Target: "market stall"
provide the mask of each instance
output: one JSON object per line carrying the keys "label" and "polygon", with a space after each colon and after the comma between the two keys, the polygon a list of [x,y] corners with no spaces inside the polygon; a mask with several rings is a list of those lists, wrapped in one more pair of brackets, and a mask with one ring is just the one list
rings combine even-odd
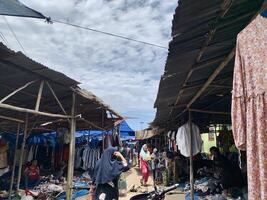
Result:
{"label": "market stall", "polygon": [[[58,72],[52,70],[32,60],[19,52],[14,52],[1,43],[0,48],[1,57],[0,60],[0,68],[1,72],[0,79],[0,94],[1,98],[0,102],[1,120],[0,132],[4,132],[17,133],[17,138],[23,131],[23,138],[21,144],[16,139],[16,146],[20,144],[22,150],[19,156],[19,162],[18,179],[16,185],[16,189],[20,189],[20,182],[22,173],[25,144],[29,134],[33,132],[44,132],[56,130],[59,128],[64,128],[68,130],[69,136],[69,152],[67,182],[67,199],[71,199],[72,189],[74,155],[75,151],[75,134],[76,130],[90,129],[93,127],[102,130],[108,130],[113,126],[115,121],[122,118],[119,114],[114,111],[93,94],[78,87],[79,83]],[[10,189],[13,190],[13,180]],[[112,117],[108,116],[112,112]],[[13,172],[15,170],[13,165]]]}
{"label": "market stall", "polygon": [[[202,134],[212,124],[222,124],[227,125],[231,124],[231,113],[232,87],[234,71],[234,63],[236,51],[236,45],[237,35],[254,19],[260,18],[264,24],[264,12],[261,10],[266,7],[266,1],[260,0],[258,1],[200,1],[196,2],[186,1],[180,1],[175,13],[173,22],[172,33],[173,38],[169,46],[169,52],[165,68],[165,72],[161,79],[157,98],[155,104],[155,108],[157,108],[157,113],[152,126],[155,128],[163,128],[168,131],[177,129],[187,124],[188,126],[186,133],[187,143],[183,149],[187,149],[186,155],[190,157],[190,199],[194,199],[194,191],[195,187],[193,176],[194,172],[193,165],[193,155],[201,150],[195,151],[195,144],[193,138],[196,137],[193,129],[196,124]],[[251,188],[249,192],[250,199],[263,199],[265,198],[257,198]],[[233,113],[240,117],[244,117],[241,112]],[[263,33],[262,29],[257,29],[258,34]],[[240,133],[236,134],[235,139],[239,138]],[[252,172],[247,175],[252,178]],[[235,131],[235,126],[241,126],[233,123]],[[242,91],[240,87],[238,91]],[[250,184],[254,184],[252,180]],[[218,194],[222,194],[219,190]],[[261,52],[264,51],[262,47]]]}

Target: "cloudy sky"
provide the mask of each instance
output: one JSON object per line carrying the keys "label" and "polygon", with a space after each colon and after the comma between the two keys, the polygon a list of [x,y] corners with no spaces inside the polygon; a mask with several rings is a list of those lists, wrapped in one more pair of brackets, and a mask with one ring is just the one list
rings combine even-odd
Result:
{"label": "cloudy sky", "polygon": [[[12,17],[6,17],[7,21],[12,27],[23,46],[27,56],[51,68],[64,73],[82,83],[81,87],[91,91],[102,99],[123,115],[134,119],[127,120],[135,130],[146,127],[148,123],[153,120],[155,113],[153,106],[157,93],[160,76],[163,72],[167,54],[167,50],[149,46],[96,33],[56,23],[50,24],[43,23],[43,20]],[[177,5],[177,0],[47,0],[43,1],[37,0],[19,0],[24,4],[39,11],[45,15],[55,19],[118,34],[132,38],[161,45],[167,47],[170,37],[172,16]],[[6,40],[8,48],[18,51],[22,51],[20,47],[6,25],[4,18],[0,17],[0,29]]]}

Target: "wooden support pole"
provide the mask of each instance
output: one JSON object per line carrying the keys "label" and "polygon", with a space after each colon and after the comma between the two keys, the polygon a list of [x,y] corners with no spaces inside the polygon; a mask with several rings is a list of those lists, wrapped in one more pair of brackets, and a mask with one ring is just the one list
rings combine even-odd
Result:
{"label": "wooden support pole", "polygon": [[16,151],[18,147],[18,143],[20,130],[20,123],[18,123],[16,137],[15,147],[14,156],[12,169],[12,173],[10,186],[9,193],[9,200],[11,200],[11,197],[13,189],[14,180],[15,172],[16,164],[17,156]]}
{"label": "wooden support pole", "polygon": [[[102,132],[102,147],[103,151],[105,148],[105,144],[104,137],[105,139],[104,135],[104,132]],[[101,124],[103,128],[104,126],[104,108],[102,111],[102,124]]]}
{"label": "wooden support pole", "polygon": [[1,103],[0,104],[0,108],[7,109],[20,112],[30,113],[36,115],[40,115],[49,117],[60,118],[65,118],[63,119],[68,118],[66,119],[71,118],[71,116],[65,115],[55,114],[44,112],[36,111],[31,109],[23,108],[7,104]]}
{"label": "wooden support pole", "polygon": [[1,99],[0,103],[2,103],[7,100],[7,99],[11,97],[20,91],[24,89],[35,82],[37,81],[35,80],[36,81],[32,81],[27,83],[21,87],[17,89],[2,99]]}
{"label": "wooden support pole", "polygon": [[189,112],[189,123],[190,129],[189,138],[190,144],[189,142],[190,150],[190,200],[194,200],[194,184],[193,169],[193,149],[192,134],[192,119],[190,109]]}
{"label": "wooden support pole", "polygon": [[20,155],[19,165],[18,176],[17,185],[16,189],[19,190],[20,183],[22,171],[22,167],[23,163],[25,146],[28,132],[28,120],[29,118],[27,113],[26,116],[24,128],[23,142],[22,143]]}
{"label": "wooden support pole", "polygon": [[40,104],[43,90],[44,85],[44,81],[41,81],[41,83],[39,89],[37,98],[36,102],[35,111],[39,111]]}
{"label": "wooden support pole", "polygon": [[60,101],[55,93],[53,89],[49,83],[49,82],[46,81],[46,84],[53,95],[61,109],[65,115],[68,115]]}
{"label": "wooden support pole", "polygon": [[70,148],[69,153],[68,169],[67,178],[67,194],[66,198],[67,200],[71,200],[72,198],[72,194],[73,188],[72,190],[73,185],[73,181],[74,165],[75,147],[75,141],[76,123],[75,113],[76,103],[76,95],[73,91],[73,100],[71,112],[71,116],[70,131],[70,136],[71,134],[69,148]]}
{"label": "wooden support pole", "polygon": [[3,119],[15,122],[20,123],[24,123],[24,121],[20,119],[15,118],[2,115],[0,115],[0,119]]}

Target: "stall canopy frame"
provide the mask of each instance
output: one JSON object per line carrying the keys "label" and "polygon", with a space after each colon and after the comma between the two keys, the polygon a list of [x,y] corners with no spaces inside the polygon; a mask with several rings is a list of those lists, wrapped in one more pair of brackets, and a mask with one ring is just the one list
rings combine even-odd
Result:
{"label": "stall canopy frame", "polygon": [[[50,69],[32,60],[21,53],[12,51],[0,42],[0,113],[0,131],[11,132],[18,132],[24,124],[24,133],[22,147],[25,147],[27,135],[34,130],[47,132],[47,129],[56,130],[56,126],[64,126],[70,129],[71,135],[70,149],[74,152],[75,148],[74,136],[76,129],[76,125],[78,130],[90,129],[92,127],[105,130],[105,127],[114,125],[115,122],[123,118],[108,106],[100,99],[91,93],[78,87],[78,82],[68,77],[63,74]],[[68,166],[67,195],[67,199],[71,199],[72,194],[73,164],[73,152],[70,154]],[[21,151],[19,166],[19,173],[17,185],[17,190],[19,187],[22,165],[23,151]],[[110,119],[106,113],[111,112],[115,117]],[[10,187],[10,199],[12,187]],[[51,120],[56,118],[56,122]],[[85,119],[87,123],[83,123]],[[90,126],[87,126],[89,121]],[[48,122],[49,126],[46,125]],[[79,119],[79,124],[77,119]],[[14,176],[12,180],[14,181]]]}

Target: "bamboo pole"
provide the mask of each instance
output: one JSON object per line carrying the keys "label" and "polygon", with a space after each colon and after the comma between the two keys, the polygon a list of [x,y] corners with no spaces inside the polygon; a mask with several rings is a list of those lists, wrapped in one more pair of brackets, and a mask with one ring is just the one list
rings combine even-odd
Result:
{"label": "bamboo pole", "polygon": [[46,84],[53,95],[61,109],[65,115],[68,115],[60,101],[57,96],[50,84],[50,83],[46,81]]}
{"label": "bamboo pole", "polygon": [[[102,148],[104,152],[105,147],[104,134],[104,132],[102,132]],[[101,126],[104,127],[104,110],[102,110],[102,121]]]}
{"label": "bamboo pole", "polygon": [[28,114],[26,114],[25,124],[24,129],[23,141],[22,143],[20,156],[19,165],[18,177],[17,184],[17,190],[19,190],[20,183],[22,171],[22,167],[24,156],[24,151],[27,137],[28,121]]}
{"label": "bamboo pole", "polygon": [[11,110],[21,112],[29,113],[37,115],[48,116],[46,117],[62,118],[71,118],[71,116],[65,115],[55,114],[44,112],[36,111],[31,109],[23,108],[15,106],[10,105],[8,104],[0,103],[0,108],[8,109]]}
{"label": "bamboo pole", "polygon": [[74,163],[75,147],[75,143],[76,121],[75,114],[76,96],[74,92],[73,93],[73,101],[71,113],[71,122],[70,135],[71,133],[69,148],[70,146],[69,155],[68,167],[67,182],[67,194],[66,198],[67,200],[71,200],[72,198],[72,185],[73,181]]}
{"label": "bamboo pole", "polygon": [[193,169],[193,150],[192,135],[192,123],[191,112],[189,109],[189,123],[190,129],[189,138],[190,144],[189,142],[190,150],[190,199],[193,200],[194,200],[194,184]]}
{"label": "bamboo pole", "polygon": [[44,81],[41,81],[41,83],[39,89],[36,103],[35,110],[35,111],[39,111],[39,109],[41,101],[42,94],[44,85]]}
{"label": "bamboo pole", "polygon": [[106,130],[98,126],[92,122],[89,121],[83,118],[79,119],[90,125],[91,126],[92,126],[100,130],[104,131]]}
{"label": "bamboo pole", "polygon": [[14,156],[12,169],[12,173],[10,186],[9,193],[9,200],[11,200],[12,191],[13,189],[14,179],[16,164],[17,156],[16,152],[18,145],[19,136],[20,128],[20,123],[18,123],[16,137],[15,147]]}
{"label": "bamboo pole", "polygon": [[15,122],[20,123],[24,123],[24,121],[16,118],[6,116],[2,115],[0,115],[0,119],[3,119]]}
{"label": "bamboo pole", "polygon": [[7,99],[11,97],[20,91],[24,89],[35,82],[37,81],[35,80],[36,81],[31,81],[27,83],[21,87],[17,89],[2,99],[1,99],[0,103],[2,103],[7,100]]}

